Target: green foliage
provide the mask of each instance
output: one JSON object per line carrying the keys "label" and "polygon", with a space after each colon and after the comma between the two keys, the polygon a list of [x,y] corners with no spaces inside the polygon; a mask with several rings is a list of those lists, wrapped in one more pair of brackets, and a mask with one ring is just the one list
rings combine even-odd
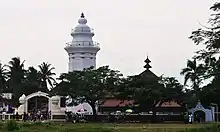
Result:
{"label": "green foliage", "polygon": [[201,98],[199,94],[201,89],[200,86],[201,85],[203,80],[203,76],[205,72],[205,70],[204,65],[200,64],[199,65],[196,59],[192,60],[188,60],[187,63],[187,67],[182,69],[181,73],[179,74],[184,75],[184,85],[188,84],[189,80],[193,91],[193,94],[194,92],[197,100],[198,100],[202,99]]}
{"label": "green foliage", "polygon": [[19,57],[15,57],[13,58],[9,62],[8,69],[9,67],[8,77],[9,77],[7,81],[8,81],[9,88],[12,92],[13,91],[14,96],[14,100],[12,101],[16,101],[12,103],[18,104],[18,98],[23,94],[23,90],[22,89],[23,85],[22,85],[24,81],[25,77],[25,73],[24,64],[25,61],[21,61]]}
{"label": "green foliage", "polygon": [[56,74],[52,71],[56,68],[50,66],[52,65],[44,62],[42,64],[38,66],[40,70],[39,71],[39,76],[40,76],[39,78],[41,82],[40,87],[41,85],[42,89],[41,91],[48,92],[48,91],[49,90],[47,85],[48,83],[51,87],[52,89],[53,87],[53,86],[56,82],[56,80],[52,77]]}
{"label": "green foliage", "polygon": [[107,66],[102,66],[104,67],[100,67],[97,69],[91,69],[93,68],[86,69],[82,71],[75,71],[68,73],[62,74],[59,79],[61,80],[61,83],[57,85],[57,87],[53,89],[53,92],[56,93],[63,95],[69,95],[78,100],[79,103],[85,101],[89,103],[93,109],[93,113],[97,113],[95,111],[95,103],[100,100],[105,100],[106,97],[112,96],[112,94],[114,90],[120,83],[120,77],[123,75],[119,73],[119,71],[112,70]]}
{"label": "green foliage", "polygon": [[18,98],[23,94],[27,95],[34,92],[40,91],[47,92],[49,91],[47,85],[48,84],[52,87],[56,82],[52,75],[55,75],[54,71],[53,73],[54,67],[50,67],[52,65],[44,62],[38,66],[39,70],[38,70],[31,66],[27,69],[28,70],[24,69],[24,62],[26,61],[20,61],[22,60],[18,57],[14,57],[10,60],[8,65],[4,65],[0,64],[0,93],[5,92],[12,92],[13,94],[13,100],[10,100],[10,104],[14,105],[15,106],[19,104],[18,102]]}
{"label": "green foliage", "polygon": [[208,126],[199,128],[187,129],[184,131],[185,130],[179,132],[220,132],[220,125],[216,124],[214,125]]}
{"label": "green foliage", "polygon": [[2,93],[7,87],[7,76],[8,74],[7,73],[6,66],[1,64],[0,62],[0,92]]}
{"label": "green foliage", "polygon": [[198,45],[201,44],[205,46],[205,49],[202,49],[197,52],[196,58],[201,59],[206,59],[207,57],[209,58],[214,55],[219,53],[220,47],[220,25],[219,20],[220,22],[220,14],[219,16],[220,10],[220,2],[216,3],[210,8],[214,13],[212,13],[208,23],[210,25],[206,26],[202,26],[204,27],[192,32],[192,34],[189,38],[196,44]]}
{"label": "green foliage", "polygon": [[[211,17],[208,23],[210,25],[208,26],[202,26],[204,27],[192,32],[192,34],[189,38],[196,44],[198,45],[201,44],[205,46],[206,47],[196,52],[196,54],[194,58],[201,60],[205,65],[205,69],[206,71],[204,74],[206,79],[212,77],[219,74],[219,63],[217,63],[219,59],[220,47],[220,7],[220,3],[216,3],[210,8],[214,13],[211,14]],[[217,68],[218,70],[215,69]]]}
{"label": "green foliage", "polygon": [[80,128],[82,129],[76,128],[69,128],[59,129],[58,132],[116,132],[112,129],[104,128],[99,127],[101,128]]}
{"label": "green foliage", "polygon": [[[191,36],[188,38],[190,39],[197,45],[202,45],[205,47],[196,52],[196,53],[192,60],[188,60],[187,63],[187,67],[183,69],[182,68],[181,74],[185,76],[185,83],[183,84],[189,84],[188,82],[190,81],[192,85],[193,91],[189,91],[186,95],[187,97],[191,98],[189,102],[190,103],[194,102],[198,100],[201,100],[203,104],[208,105],[213,102],[219,104],[220,106],[220,100],[216,98],[216,97],[220,96],[219,92],[220,90],[220,57],[220,3],[218,2],[211,7],[212,13],[208,22],[207,26],[201,26],[203,27],[192,32]],[[202,82],[210,82],[208,85],[200,87]]]}
{"label": "green foliage", "polygon": [[142,77],[138,75],[134,75],[136,76],[129,76],[128,78],[124,79],[123,78],[123,82],[121,85],[118,90],[118,94],[117,96],[122,99],[127,99],[127,100],[131,99],[136,101],[137,104],[144,110],[148,110],[152,108],[158,101],[162,99],[161,97],[162,93],[163,85],[158,82],[158,79],[154,78],[150,78],[146,80]]}
{"label": "green foliage", "polygon": [[192,85],[192,86],[194,89],[199,88],[200,83],[201,85],[202,79],[201,77],[204,72],[204,68],[203,65],[199,64],[196,63],[198,63],[195,58],[194,60],[190,61],[192,60],[188,60],[187,63],[187,67],[182,69],[181,73],[180,74],[185,76],[184,86],[185,85],[186,85],[188,81],[191,81]]}
{"label": "green foliage", "polygon": [[[41,123],[37,123],[29,122],[24,123],[20,122],[20,129],[9,129],[11,130],[6,129],[6,127],[1,127],[0,130],[2,132],[11,132],[9,131],[16,132],[141,132],[139,131],[148,132],[185,132],[184,129],[187,132],[219,132],[219,126],[215,125],[205,124],[106,124],[102,123],[98,124],[94,123],[84,123],[70,124],[66,123],[62,124],[58,123],[45,123],[47,122]],[[6,122],[5,126],[8,124]],[[204,127],[202,128],[199,127]]]}
{"label": "green foliage", "polygon": [[184,96],[185,94],[183,92],[183,85],[181,85],[177,79],[173,77],[162,77],[160,83],[163,84],[164,88],[162,90],[162,100],[167,101],[175,101],[181,105],[183,104],[184,100]]}
{"label": "green foliage", "polygon": [[5,125],[5,130],[9,131],[13,131],[21,129],[20,128],[19,124],[14,120],[8,120]]}

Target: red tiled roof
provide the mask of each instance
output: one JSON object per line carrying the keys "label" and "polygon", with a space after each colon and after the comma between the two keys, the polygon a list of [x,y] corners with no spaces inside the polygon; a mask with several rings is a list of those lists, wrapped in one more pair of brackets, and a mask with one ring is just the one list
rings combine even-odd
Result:
{"label": "red tiled roof", "polygon": [[123,107],[127,105],[135,103],[134,102],[134,100],[121,100],[113,99],[109,99],[105,101],[104,104],[100,105],[106,107]]}
{"label": "red tiled roof", "polygon": [[[160,105],[160,102],[157,103],[156,107],[181,107],[181,105],[179,105],[177,102],[173,101],[164,102]],[[160,105],[160,106],[159,106]]]}

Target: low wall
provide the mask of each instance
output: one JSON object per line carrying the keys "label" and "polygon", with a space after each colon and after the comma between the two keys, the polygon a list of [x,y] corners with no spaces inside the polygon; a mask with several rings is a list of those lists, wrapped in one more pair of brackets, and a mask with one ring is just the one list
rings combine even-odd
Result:
{"label": "low wall", "polygon": [[[122,121],[125,122],[151,122],[153,118],[153,116],[151,115],[142,115],[135,114],[131,115],[126,115],[123,119]],[[156,115],[156,117],[154,119],[155,122],[164,122],[168,121],[173,122],[182,122],[184,121],[184,117],[181,115],[167,115],[163,114],[165,115]],[[95,119],[93,115],[86,115],[86,120],[87,118],[88,122],[108,122],[108,115],[106,114],[102,114],[104,115],[97,115]],[[52,118],[53,121],[65,121],[65,115],[53,115]],[[6,114],[5,116],[5,120],[11,119],[15,119],[15,115],[11,114]],[[0,115],[0,120],[4,119],[3,118],[3,116],[1,113]],[[22,119],[22,115],[19,115],[19,119],[21,120]]]}

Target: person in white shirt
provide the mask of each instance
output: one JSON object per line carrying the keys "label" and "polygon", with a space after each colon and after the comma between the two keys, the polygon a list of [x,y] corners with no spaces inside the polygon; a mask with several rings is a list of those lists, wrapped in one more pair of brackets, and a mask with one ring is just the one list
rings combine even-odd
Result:
{"label": "person in white shirt", "polygon": [[189,123],[192,124],[192,116],[193,116],[190,112],[189,114]]}

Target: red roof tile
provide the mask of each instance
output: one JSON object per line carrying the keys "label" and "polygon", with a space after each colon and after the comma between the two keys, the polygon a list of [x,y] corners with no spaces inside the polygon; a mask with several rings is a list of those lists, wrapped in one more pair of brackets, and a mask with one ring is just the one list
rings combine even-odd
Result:
{"label": "red roof tile", "polygon": [[[181,107],[181,105],[179,105],[177,102],[173,101],[164,102],[160,105],[160,102],[157,103],[156,107]],[[159,106],[160,105],[160,106]]]}
{"label": "red roof tile", "polygon": [[113,99],[109,99],[105,101],[104,104],[100,105],[106,107],[123,107],[127,105],[135,103],[134,102],[134,100],[121,100]]}

